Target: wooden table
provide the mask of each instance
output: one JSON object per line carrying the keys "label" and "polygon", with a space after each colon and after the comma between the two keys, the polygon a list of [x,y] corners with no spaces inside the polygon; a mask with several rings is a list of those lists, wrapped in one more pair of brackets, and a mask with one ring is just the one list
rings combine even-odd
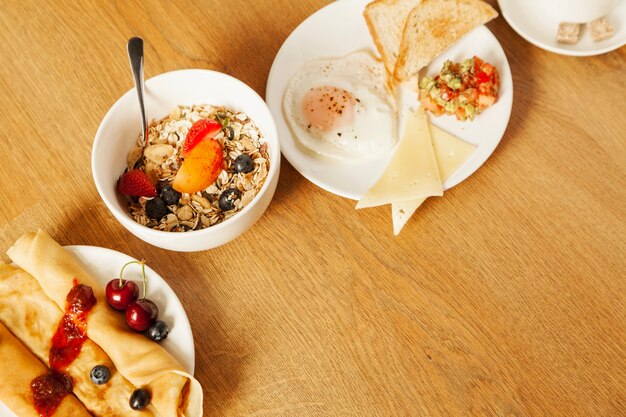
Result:
{"label": "wooden table", "polygon": [[514,78],[514,102],[510,123],[500,146],[481,169],[442,198],[427,200],[399,237],[392,235],[389,207],[355,211],[353,202],[330,194],[309,183],[284,160],[278,188],[268,211],[250,231],[230,244],[204,253],[182,254],[154,248],[132,236],[109,213],[95,189],[90,172],[90,149],[99,122],[115,100],[132,86],[124,42],[135,34],[146,39],[146,77],[181,68],[208,68],[234,75],[263,95],[270,66],[283,40],[299,23],[328,0],[128,2],[6,1],[0,6],[0,97],[1,179],[0,241],[3,252],[24,232],[45,227],[60,243],[104,246],[149,259],[149,264],[164,276],[182,300],[191,321],[196,343],[196,374],[205,389],[205,416],[623,416],[626,409],[625,345],[626,205],[625,93],[626,49],[591,58],[564,57],[543,51],[527,43],[500,18],[488,24],[506,51]]}

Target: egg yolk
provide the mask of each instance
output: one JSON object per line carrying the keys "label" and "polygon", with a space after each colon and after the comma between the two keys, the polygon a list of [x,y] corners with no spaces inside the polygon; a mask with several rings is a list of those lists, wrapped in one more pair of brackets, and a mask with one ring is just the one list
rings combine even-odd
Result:
{"label": "egg yolk", "polygon": [[355,116],[355,107],[358,100],[353,97],[348,91],[335,87],[329,86],[324,86],[309,89],[303,100],[303,113],[309,128],[314,128],[324,132],[333,131],[352,124]]}

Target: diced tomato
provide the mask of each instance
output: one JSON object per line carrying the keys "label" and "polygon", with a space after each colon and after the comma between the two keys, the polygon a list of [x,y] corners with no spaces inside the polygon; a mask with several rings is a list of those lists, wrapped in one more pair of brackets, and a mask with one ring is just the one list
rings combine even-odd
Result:
{"label": "diced tomato", "polygon": [[492,88],[495,96],[497,97],[499,90],[500,83],[499,76],[498,72],[497,72],[494,67],[494,72],[492,76],[492,80],[493,86]]}
{"label": "diced tomato", "polygon": [[491,77],[484,72],[480,71],[475,74],[476,78],[479,84],[481,84],[492,81],[491,80]]}
{"label": "diced tomato", "polygon": [[443,114],[442,108],[429,96],[427,95],[420,95],[420,100],[425,109],[437,115]]}
{"label": "diced tomato", "polygon": [[491,105],[495,102],[495,97],[491,95],[479,95],[478,98],[478,106],[482,108],[485,108]]}
{"label": "diced tomato", "polygon": [[483,63],[482,68],[481,68],[484,73],[491,77],[495,71],[495,67],[492,65],[487,63]]}

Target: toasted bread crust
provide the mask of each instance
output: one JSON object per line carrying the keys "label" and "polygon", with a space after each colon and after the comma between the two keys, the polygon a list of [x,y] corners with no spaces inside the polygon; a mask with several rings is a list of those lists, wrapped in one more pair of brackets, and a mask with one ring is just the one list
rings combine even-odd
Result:
{"label": "toasted bread crust", "polygon": [[[390,0],[375,0],[367,5],[363,13],[364,18],[372,39],[376,47],[382,58],[384,64],[388,72],[390,71],[389,63],[392,61],[388,51],[383,44],[378,33],[378,27],[375,22],[376,8],[383,6],[382,3],[386,3]],[[390,70],[393,71],[393,65]]]}
{"label": "toasted bread crust", "polygon": [[415,74],[451,45],[474,28],[487,22],[499,15],[492,7],[480,0],[423,0],[421,4],[409,13],[404,30],[397,62],[394,71],[394,78],[399,81],[405,80]]}
{"label": "toasted bread crust", "polygon": [[420,0],[375,0],[368,4],[363,13],[367,26],[376,47],[382,58],[388,73],[393,75],[395,68],[406,20],[410,11],[420,3]]}

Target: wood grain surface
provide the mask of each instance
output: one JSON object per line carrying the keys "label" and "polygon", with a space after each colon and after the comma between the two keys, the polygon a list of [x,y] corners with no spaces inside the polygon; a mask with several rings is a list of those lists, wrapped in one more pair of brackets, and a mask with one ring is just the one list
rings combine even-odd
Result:
{"label": "wood grain surface", "polygon": [[556,55],[534,47],[517,35],[501,17],[488,24],[507,53],[514,79],[514,101],[510,123],[501,144],[481,169],[442,198],[427,200],[398,238],[392,235],[389,207],[354,211],[354,202],[332,195],[309,183],[283,159],[279,184],[271,206],[254,227],[237,240],[215,250],[185,254],[156,249],[134,237],[112,217],[98,195],[90,173],[90,150],[95,133],[105,112],[132,84],[125,48],[126,39],[137,34],[146,40],[146,77],[181,68],[208,68],[231,74],[252,86],[263,97],[271,62],[285,38],[307,16],[329,2],[320,0],[134,1],[0,0],[0,205],[0,247],[3,253],[22,233],[44,227],[61,243],[104,246],[146,259],[174,288],[189,315],[196,342],[196,374],[205,389],[205,416],[626,416],[625,290],[626,262],[626,48],[596,57],[579,58]]}

